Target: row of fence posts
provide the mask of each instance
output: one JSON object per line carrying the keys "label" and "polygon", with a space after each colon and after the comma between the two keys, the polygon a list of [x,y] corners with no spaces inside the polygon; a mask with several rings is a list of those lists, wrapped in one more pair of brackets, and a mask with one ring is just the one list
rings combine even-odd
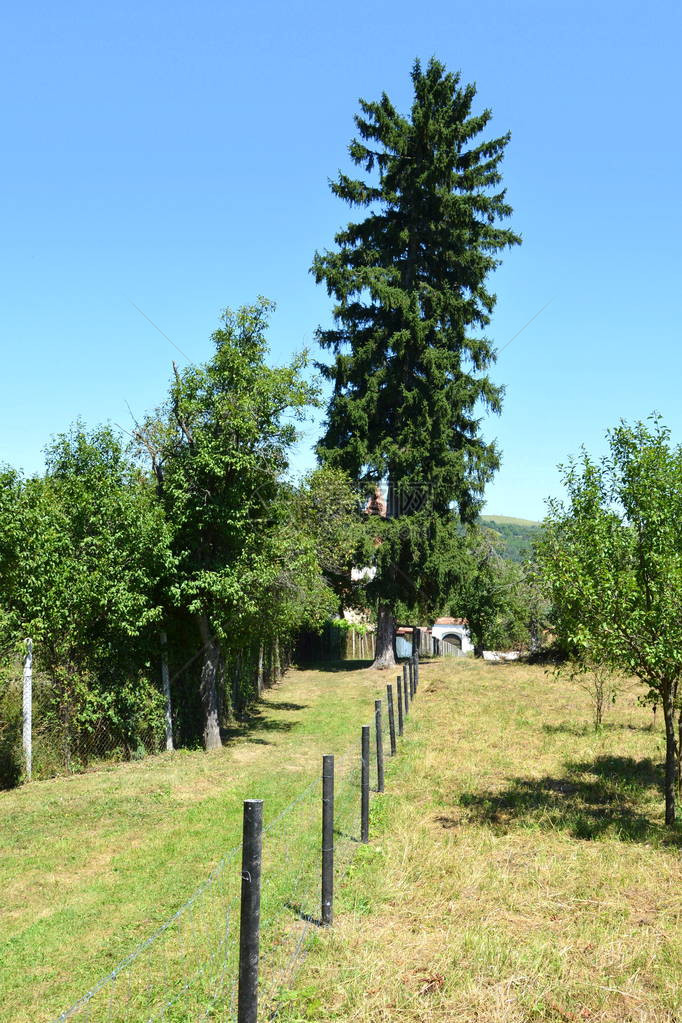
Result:
{"label": "row of fence posts", "polygon": [[[263,800],[254,799],[243,802],[243,823],[238,998],[238,1023],[257,1023],[258,1006],[263,810]],[[321,917],[322,926],[330,926],[333,921],[334,854],[334,755],[324,755],[322,771]],[[397,676],[398,737],[403,735],[405,722],[419,685],[419,660],[418,654],[403,665],[402,674]],[[366,844],[369,840],[370,774],[370,725],[362,726],[361,741],[361,843]],[[375,739],[378,793],[384,791],[384,768],[382,700],[375,700]],[[389,684],[386,688],[391,757],[397,754],[397,745],[393,687]]]}

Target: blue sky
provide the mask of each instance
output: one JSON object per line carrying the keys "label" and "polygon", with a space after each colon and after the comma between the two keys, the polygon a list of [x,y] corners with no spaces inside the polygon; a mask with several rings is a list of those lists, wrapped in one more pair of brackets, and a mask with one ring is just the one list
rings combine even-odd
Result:
{"label": "blue sky", "polygon": [[[479,105],[493,108],[493,131],[513,131],[503,174],[523,245],[509,254],[494,281],[498,304],[489,334],[500,349],[547,301],[552,303],[501,353],[494,375],[507,388],[503,414],[483,424],[503,451],[503,466],[488,492],[488,511],[535,518],[543,514],[545,496],[559,492],[557,465],[583,444],[598,455],[608,427],[658,411],[682,442],[680,293],[682,224],[679,42],[682,13],[673,3],[497,2],[365,3],[178,3],[121,0],[116,5],[27,3],[6,9],[0,49],[0,85],[5,101],[0,222],[2,226],[0,460],[37,472],[44,443],[79,415],[92,424],[109,421],[129,426],[128,402],[138,416],[162,400],[175,351],[137,307],[195,361],[206,359],[220,310],[266,295],[279,303],[272,325],[272,359],[282,361],[302,345],[313,345],[315,326],[329,321],[329,299],[308,273],[314,250],[328,246],[349,214],[326,184],[346,162],[358,97],[375,98],[384,90],[404,110],[410,103],[409,71],[414,57],[436,56],[478,86]],[[294,459],[297,469],[312,463],[313,424]]]}

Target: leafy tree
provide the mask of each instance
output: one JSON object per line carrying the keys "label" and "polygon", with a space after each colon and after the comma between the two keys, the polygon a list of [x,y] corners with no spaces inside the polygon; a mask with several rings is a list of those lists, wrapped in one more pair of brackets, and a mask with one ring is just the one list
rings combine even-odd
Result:
{"label": "leafy tree", "polygon": [[498,466],[498,451],[480,436],[480,410],[500,410],[501,392],[486,373],[494,359],[493,345],[483,334],[496,300],[485,284],[489,275],[499,264],[501,250],[520,242],[518,236],[498,224],[512,213],[500,184],[500,164],[509,135],[481,139],[492,113],[472,113],[475,90],[433,58],[424,71],[417,60],[412,71],[414,99],[409,117],[402,116],[384,93],[378,102],[360,101],[361,113],[354,118],[359,134],[348,147],[352,161],[365,172],[357,179],[341,173],[331,187],[334,194],[352,206],[368,210],[364,219],[351,223],[335,236],[336,250],[316,254],[311,271],[335,299],[333,329],[317,331],[320,345],[334,354],[334,361],[322,370],[333,386],[324,435],[317,450],[323,463],[346,470],[355,481],[366,483],[370,494],[380,482],[388,486],[388,517],[373,517],[367,527],[376,542],[377,574],[368,591],[378,603],[377,668],[394,664],[394,617],[397,608],[421,609],[443,600],[452,584],[432,555],[435,546],[451,551],[458,541],[453,504],[465,522],[476,518],[484,486]]}
{"label": "leafy tree", "polygon": [[136,430],[139,445],[149,453],[166,515],[173,528],[173,547],[180,568],[169,598],[191,617],[202,650],[200,687],[205,748],[220,747],[219,682],[224,673],[226,647],[244,650],[251,642],[252,629],[269,623],[276,629],[291,618],[291,603],[285,612],[281,599],[296,571],[309,576],[311,551],[296,552],[286,543],[288,515],[282,498],[281,477],[287,467],[287,452],[296,438],[295,422],[317,398],[315,388],[304,379],[305,353],[287,366],[273,369],[265,364],[267,323],[273,304],[261,298],[259,304],[224,313],[221,326],[211,335],[216,352],[206,364],[175,371],[167,403]]}
{"label": "leafy tree", "polygon": [[467,529],[464,540],[466,553],[456,585],[449,602],[450,613],[467,618],[475,651],[480,655],[484,649],[495,650],[506,650],[532,646],[542,617],[541,599],[528,566],[521,566],[507,559],[504,552],[504,542],[496,531],[479,526],[472,526]]}
{"label": "leafy tree", "polygon": [[46,450],[46,475],[25,480],[10,472],[0,478],[0,630],[5,650],[13,648],[27,635],[34,639],[37,666],[51,678],[55,697],[52,709],[69,737],[89,732],[102,722],[128,746],[135,742],[135,721],[156,703],[157,691],[145,671],[151,636],[162,613],[156,595],[174,569],[167,527],[153,490],[126,456],[116,435],[107,427],[89,431],[77,423],[68,434],[59,436]]}
{"label": "leafy tree", "polygon": [[313,539],[319,569],[328,585],[337,597],[339,607],[365,606],[366,600],[364,588],[351,580],[351,571],[354,566],[367,564],[372,557],[373,547],[365,526],[361,499],[358,490],[346,473],[327,465],[323,465],[306,475],[296,492],[294,506],[298,527]]}
{"label": "leafy tree", "polygon": [[679,761],[676,715],[679,711],[682,658],[682,448],[671,444],[669,432],[656,416],[647,424],[621,425],[609,433],[610,452],[597,463],[583,450],[580,459],[571,461],[563,473],[568,502],[551,501],[537,553],[554,610],[557,637],[578,656],[597,657],[617,671],[636,676],[646,687],[648,697],[663,706],[666,741],[665,784],[665,823],[674,824]]}

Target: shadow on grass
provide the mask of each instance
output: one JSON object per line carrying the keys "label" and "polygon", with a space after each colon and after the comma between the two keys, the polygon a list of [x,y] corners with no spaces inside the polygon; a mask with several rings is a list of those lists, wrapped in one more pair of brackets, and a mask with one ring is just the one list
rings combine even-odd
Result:
{"label": "shadow on grass", "polygon": [[307,705],[284,701],[276,701],[268,700],[266,705],[270,708],[274,708],[278,710],[289,711],[299,711],[307,709],[308,705]]}
{"label": "shadow on grass", "polygon": [[657,793],[663,803],[663,767],[649,759],[635,760],[629,757],[600,756],[591,761],[568,761],[565,765],[566,772],[563,777],[513,778],[504,791],[463,793],[458,800],[469,819],[506,832],[518,827],[566,831],[577,839],[594,840],[602,837],[615,838],[628,842],[644,842],[682,847],[682,827],[667,829],[650,818],[645,806]]}
{"label": "shadow on grass", "polygon": [[358,844],[362,844],[360,838],[347,832],[337,828],[334,828],[334,835],[340,838],[342,838],[354,843]]}
{"label": "shadow on grass", "polygon": [[221,729],[221,738],[225,742],[238,738],[248,737],[255,743],[268,745],[267,740],[256,738],[254,734],[262,731],[271,732],[290,732],[299,726],[300,721],[283,721],[267,716],[256,708],[238,721]]}
{"label": "shadow on grass", "polygon": [[652,724],[644,725],[637,725],[629,723],[616,723],[606,722],[596,729],[593,723],[563,722],[555,725],[546,723],[542,725],[542,731],[547,734],[566,734],[583,737],[611,732],[632,731],[650,732],[654,729]]}
{"label": "shadow on grass", "polygon": [[357,670],[361,670],[369,668],[373,662],[370,658],[365,660],[318,661],[302,662],[298,667],[302,670],[306,670],[322,672],[345,673]]}
{"label": "shadow on grass", "polygon": [[300,903],[285,901],[284,904],[285,908],[291,910],[301,920],[318,927],[324,927],[323,923],[321,919],[304,911]]}

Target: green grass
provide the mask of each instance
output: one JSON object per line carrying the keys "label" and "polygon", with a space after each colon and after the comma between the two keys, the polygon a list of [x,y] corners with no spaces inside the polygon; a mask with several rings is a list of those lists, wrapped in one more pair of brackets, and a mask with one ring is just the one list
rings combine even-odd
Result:
{"label": "green grass", "polygon": [[[682,832],[664,828],[661,789],[662,734],[630,691],[609,712],[604,729],[593,731],[586,694],[530,666],[450,659],[422,664],[422,684],[396,758],[387,762],[386,793],[373,798],[369,847],[343,837],[357,833],[357,791],[347,771],[356,763],[360,724],[371,722],[374,697],[393,679],[366,670],[292,672],[266,699],[254,719],[217,753],[179,752],[78,776],[38,783],[2,795],[0,1020],[26,1023],[54,1018],[174,912],[239,840],[242,798],[260,796],[266,800],[265,871],[262,975],[264,1020],[275,1003],[282,1021],[517,1023],[544,1020],[674,1023],[682,1018]],[[231,1019],[229,992],[236,968],[237,854],[180,920],[74,1018],[86,1021]],[[333,929],[309,928],[308,956],[296,973],[286,967],[318,900],[319,786],[313,786],[281,820],[276,817],[319,773],[321,752],[340,753],[351,745],[352,757],[339,765],[339,868]],[[234,929],[217,941],[227,916]],[[175,1003],[158,1016],[166,997]]]}
{"label": "green grass", "polygon": [[320,938],[287,994],[280,1018],[287,1023],[315,1020],[373,1023],[396,1020],[507,1023],[548,1020],[674,1023],[682,1018],[682,832],[664,828],[661,783],[663,736],[631,692],[612,710],[601,732],[592,729],[587,697],[534,667],[452,660],[422,667],[423,684],[400,755],[388,771],[386,795],[374,801],[371,845],[356,858],[340,894],[334,930]]}
{"label": "green grass", "polygon": [[[240,838],[243,798],[264,798],[266,825],[320,773],[322,752],[342,753],[351,743],[359,745],[360,725],[372,719],[373,701],[387,680],[363,667],[288,673],[282,684],[267,693],[262,705],[245,728],[235,731],[225,749],[211,753],[180,751],[81,775],[34,783],[0,795],[0,921],[1,927],[0,1020],[25,1023],[53,1019],[173,914]],[[221,914],[238,893],[240,863],[238,855],[194,907],[113,985],[113,1006],[104,1003],[111,992],[100,995],[78,1019],[147,1019],[148,985],[173,992],[201,964],[202,947],[223,955],[215,940]],[[316,862],[312,851],[318,836],[319,798],[315,787],[265,839],[264,916],[268,916],[271,973],[289,951],[291,926],[280,913],[284,901],[316,897]],[[165,1019],[200,1019],[196,1004],[190,1012],[185,994]],[[229,956],[234,958],[234,930],[230,937]],[[206,996],[207,983],[196,994],[199,1001]],[[350,788],[346,793],[346,810],[350,813]]]}

